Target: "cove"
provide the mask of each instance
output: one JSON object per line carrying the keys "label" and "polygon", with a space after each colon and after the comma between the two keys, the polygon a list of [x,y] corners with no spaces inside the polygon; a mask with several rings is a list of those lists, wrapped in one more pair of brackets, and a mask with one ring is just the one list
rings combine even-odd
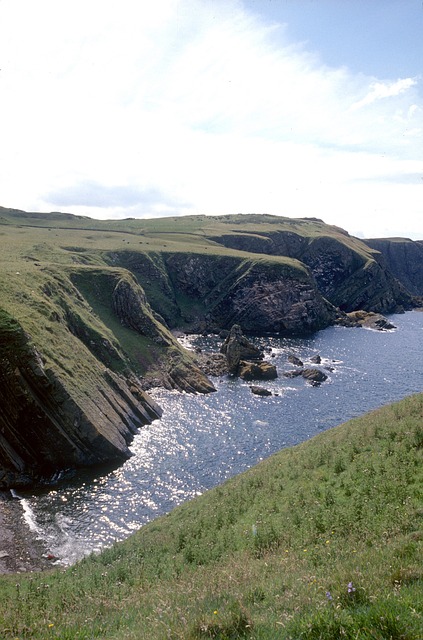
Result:
{"label": "cove", "polygon": [[[378,407],[423,390],[423,313],[415,311],[388,317],[398,329],[388,332],[332,327],[306,338],[291,339],[261,338],[254,342],[271,349],[267,356],[278,368],[279,378],[263,384],[273,395],[263,398],[252,395],[247,382],[225,376],[213,380],[218,392],[206,396],[156,390],[154,396],[164,410],[163,417],[138,433],[131,447],[133,457],[120,467],[79,473],[53,487],[19,493],[25,522],[45,544],[60,563],[68,564],[126,537],[145,523],[193,497],[243,471],[282,448],[295,445],[318,433]],[[300,378],[285,378],[282,373],[293,368],[287,360],[290,353],[309,365],[312,356],[319,354],[329,379],[317,388]],[[217,350],[221,341],[213,337],[190,336],[183,342],[189,347]]]}

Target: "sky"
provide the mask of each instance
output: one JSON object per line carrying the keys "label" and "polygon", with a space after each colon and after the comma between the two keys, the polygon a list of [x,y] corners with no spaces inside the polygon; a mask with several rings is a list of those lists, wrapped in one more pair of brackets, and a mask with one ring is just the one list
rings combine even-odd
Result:
{"label": "sky", "polygon": [[264,213],[292,217],[318,217],[359,237],[406,237],[423,240],[423,5],[421,0],[144,0],[0,0],[0,205],[30,211],[61,211],[103,219],[198,214]]}

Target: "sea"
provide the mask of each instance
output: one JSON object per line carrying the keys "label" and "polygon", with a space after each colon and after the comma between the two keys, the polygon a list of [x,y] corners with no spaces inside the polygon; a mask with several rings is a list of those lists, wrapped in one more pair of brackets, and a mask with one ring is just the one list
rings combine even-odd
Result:
{"label": "sea", "polygon": [[[227,375],[212,379],[217,392],[206,395],[197,395],[157,389],[151,393],[164,410],[162,418],[141,429],[131,445],[132,458],[120,466],[109,466],[66,474],[54,484],[39,489],[13,492],[14,497],[20,501],[23,522],[43,544],[55,564],[70,565],[92,552],[97,552],[130,535],[150,521],[251,467],[285,447],[291,447],[350,419],[423,390],[423,312],[411,311],[388,317],[395,330],[382,331],[360,328],[331,327],[305,338],[281,338],[271,337],[252,339],[265,352],[265,357],[277,367],[278,376],[275,380],[257,383],[273,393],[263,398],[250,392],[252,383]],[[320,385],[313,386],[301,377],[289,378],[282,374],[296,368],[287,360],[290,355],[298,357],[306,366],[321,368],[329,378]],[[222,342],[217,336],[191,336],[180,338],[186,348],[217,352]],[[316,366],[311,359],[319,354],[322,363]]]}

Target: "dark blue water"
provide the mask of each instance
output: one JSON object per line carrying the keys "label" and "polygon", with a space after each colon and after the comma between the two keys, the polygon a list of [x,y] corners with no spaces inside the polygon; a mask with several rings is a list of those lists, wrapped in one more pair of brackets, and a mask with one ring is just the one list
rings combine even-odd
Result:
{"label": "dark blue water", "polygon": [[[44,540],[52,553],[65,563],[70,563],[89,553],[124,538],[148,521],[248,468],[282,448],[294,445],[353,417],[416,392],[423,392],[423,313],[417,311],[389,317],[398,329],[390,332],[380,332],[363,329],[329,328],[307,339],[261,339],[256,342],[273,350],[266,356],[277,366],[279,378],[261,385],[272,391],[273,395],[265,398],[252,395],[248,383],[226,377],[214,380],[218,393],[200,396],[157,390],[154,396],[164,409],[163,418],[142,430],[136,437],[131,448],[135,455],[120,468],[104,470],[97,477],[89,471],[50,490],[21,494],[26,523]],[[287,360],[288,354],[294,354],[310,367],[313,354],[322,356],[321,368],[329,375],[328,380],[318,387],[313,387],[302,378],[288,379],[281,374],[294,368]],[[186,344],[217,349],[217,340],[197,337]]]}

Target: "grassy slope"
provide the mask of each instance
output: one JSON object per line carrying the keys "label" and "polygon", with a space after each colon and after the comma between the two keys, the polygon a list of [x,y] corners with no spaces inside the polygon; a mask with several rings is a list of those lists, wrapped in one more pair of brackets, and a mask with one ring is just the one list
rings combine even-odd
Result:
{"label": "grassy slope", "polygon": [[29,576],[5,576],[0,579],[0,638],[95,638],[112,639],[196,638],[317,639],[389,639],[417,640],[423,637],[422,563],[423,531],[423,393],[346,423],[292,449],[283,450],[252,469],[142,528],[137,534],[97,556],[88,558],[70,569]]}

